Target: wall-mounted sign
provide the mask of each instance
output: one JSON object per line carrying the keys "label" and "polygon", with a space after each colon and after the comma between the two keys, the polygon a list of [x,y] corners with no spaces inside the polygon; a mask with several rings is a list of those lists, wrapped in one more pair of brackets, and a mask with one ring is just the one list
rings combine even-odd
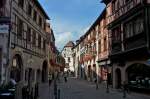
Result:
{"label": "wall-mounted sign", "polygon": [[9,25],[6,25],[2,24],[4,25],[0,24],[0,35],[2,33],[6,34],[4,33],[9,33]]}

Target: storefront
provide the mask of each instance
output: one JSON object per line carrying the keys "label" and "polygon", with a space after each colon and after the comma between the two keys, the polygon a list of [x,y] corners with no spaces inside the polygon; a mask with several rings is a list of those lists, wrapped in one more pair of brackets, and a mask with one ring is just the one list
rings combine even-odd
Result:
{"label": "storefront", "polygon": [[142,90],[146,89],[148,90],[149,89],[150,91],[150,66],[148,66],[144,64],[143,64],[136,63],[128,67],[126,71],[128,80],[128,82],[131,88],[135,88],[144,89]]}
{"label": "storefront", "polygon": [[99,68],[100,78],[99,76],[100,81],[104,81],[109,80],[111,83],[111,72],[112,70],[111,69],[110,60],[107,59],[105,60],[98,61],[99,66],[100,70]]}

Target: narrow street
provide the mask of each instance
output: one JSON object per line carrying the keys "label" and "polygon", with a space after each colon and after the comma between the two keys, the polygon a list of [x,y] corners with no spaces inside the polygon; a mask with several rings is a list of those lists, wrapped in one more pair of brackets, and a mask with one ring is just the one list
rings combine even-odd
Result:
{"label": "narrow street", "polygon": [[[104,84],[100,84],[98,90],[96,90],[94,83],[89,82],[82,80],[81,80],[74,78],[69,78],[68,82],[67,83],[63,82],[63,80],[62,78],[59,84],[58,82],[58,89],[60,89],[60,99],[123,99],[123,93],[120,91],[110,88],[109,93],[106,93],[106,89]],[[48,84],[46,84],[42,86],[40,86],[44,88],[43,90],[41,87],[42,91],[40,91],[40,99],[55,99],[55,98],[53,94],[53,86],[52,86],[49,91],[49,89]],[[131,92],[129,95],[128,93],[126,99],[150,99],[150,96],[142,94]],[[50,94],[47,93],[49,92]]]}

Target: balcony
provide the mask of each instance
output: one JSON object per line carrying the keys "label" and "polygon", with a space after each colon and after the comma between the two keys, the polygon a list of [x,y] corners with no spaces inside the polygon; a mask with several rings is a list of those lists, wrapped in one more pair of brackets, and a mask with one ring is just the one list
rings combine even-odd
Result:
{"label": "balcony", "polygon": [[129,38],[125,39],[124,43],[125,47],[125,50],[128,50],[138,48],[142,46],[146,45],[146,41],[145,34],[143,33],[141,33],[139,34]]}
{"label": "balcony", "polygon": [[108,22],[110,23],[115,20],[117,19],[128,12],[132,9],[141,4],[145,1],[143,0],[132,0],[128,2],[129,3],[124,4],[117,9],[119,10],[116,10],[113,12],[112,13],[109,17],[108,15]]}
{"label": "balcony", "polygon": [[121,45],[121,41],[112,41],[112,49],[111,53],[114,54],[118,53],[122,51]]}

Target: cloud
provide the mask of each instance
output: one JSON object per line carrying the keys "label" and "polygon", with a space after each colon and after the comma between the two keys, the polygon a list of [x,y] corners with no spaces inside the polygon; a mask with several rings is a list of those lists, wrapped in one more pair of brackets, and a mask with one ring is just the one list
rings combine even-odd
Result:
{"label": "cloud", "polygon": [[56,45],[60,47],[57,49],[62,49],[63,47],[68,41],[73,40],[73,36],[71,32],[65,32],[61,33],[56,33],[55,35],[56,41]]}

